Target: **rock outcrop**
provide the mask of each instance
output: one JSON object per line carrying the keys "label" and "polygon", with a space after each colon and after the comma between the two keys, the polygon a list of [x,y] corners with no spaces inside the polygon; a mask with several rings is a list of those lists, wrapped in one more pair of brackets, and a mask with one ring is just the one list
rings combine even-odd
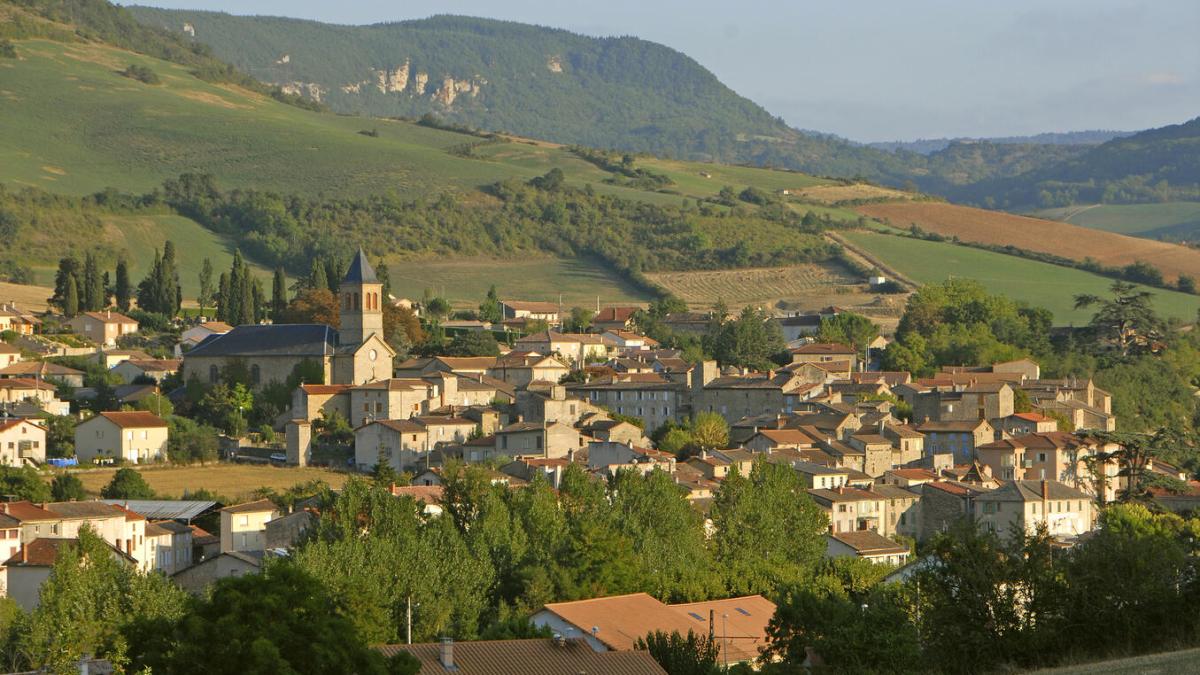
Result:
{"label": "rock outcrop", "polygon": [[281,91],[286,94],[306,97],[321,103],[323,95],[328,91],[316,83],[310,83],[295,81],[279,84]]}
{"label": "rock outcrop", "polygon": [[[347,94],[362,94],[365,87],[373,86],[381,93],[389,94],[402,92],[415,96],[423,96],[430,90],[428,94],[432,100],[449,107],[462,95],[476,97],[487,80],[477,74],[470,78],[458,79],[449,75],[443,77],[439,86],[433,89],[430,85],[428,72],[413,72],[411,60],[406,59],[403,65],[394,68],[370,69],[371,78],[358,82],[352,82],[339,86],[340,92]],[[290,83],[296,85],[302,83]]]}
{"label": "rock outcrop", "polygon": [[375,80],[376,88],[382,93],[394,93],[404,91],[408,85],[410,69],[410,63],[407,59],[402,66],[391,69],[372,69],[372,74]]}
{"label": "rock outcrop", "polygon": [[553,55],[548,58],[547,65],[548,70],[553,73],[563,73],[563,68],[561,56],[557,55]]}

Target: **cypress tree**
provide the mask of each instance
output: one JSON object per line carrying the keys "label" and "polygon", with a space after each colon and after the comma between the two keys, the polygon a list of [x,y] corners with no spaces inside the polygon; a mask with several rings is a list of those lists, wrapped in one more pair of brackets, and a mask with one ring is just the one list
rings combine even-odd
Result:
{"label": "cypress tree", "polygon": [[52,304],[63,307],[65,300],[67,281],[68,277],[76,277],[77,291],[79,282],[78,277],[80,266],[78,260],[71,256],[60,258],[58,269],[55,276],[55,288],[54,295],[51,300]]}
{"label": "cypress tree", "polygon": [[345,276],[347,267],[346,263],[334,258],[326,261],[326,272],[327,286],[331,292],[336,296],[338,294],[341,281]]}
{"label": "cypress tree", "polygon": [[217,307],[217,316],[218,320],[228,323],[232,321],[230,310],[230,281],[228,273],[222,272],[219,278],[218,290],[216,299]]}
{"label": "cypress tree", "polygon": [[387,266],[384,260],[380,259],[376,267],[376,275],[382,286],[382,297],[385,302],[390,302],[391,290],[390,274]]}
{"label": "cypress tree", "polygon": [[310,273],[309,284],[310,288],[317,289],[328,288],[329,286],[326,270],[325,266],[320,262],[314,259]]}
{"label": "cypress tree", "polygon": [[[256,323],[261,323],[264,319],[266,315],[267,305],[265,291],[261,279],[252,277],[251,281],[253,320]],[[251,278],[248,273],[246,278]]]}
{"label": "cypress tree", "polygon": [[160,253],[156,250],[151,268],[147,275],[139,284],[137,294],[137,300],[140,308],[145,311],[159,313],[165,312],[161,300],[161,289],[162,259]]}
{"label": "cypress tree", "polygon": [[199,291],[198,300],[202,313],[206,307],[212,303],[213,299],[213,267],[210,259],[206,257],[202,263],[202,267],[199,273]]}
{"label": "cypress tree", "polygon": [[243,268],[240,278],[240,290],[241,296],[239,302],[239,308],[240,312],[239,319],[239,324],[253,324],[255,321],[255,310],[253,284],[246,273],[249,271]]}
{"label": "cypress tree", "polygon": [[131,304],[131,299],[132,291],[126,262],[123,258],[118,260],[115,272],[115,294],[117,307],[123,312],[129,311]]}
{"label": "cypress tree", "polygon": [[280,322],[287,305],[286,278],[282,267],[277,267],[274,272],[273,281],[271,309],[271,318],[273,322]]}
{"label": "cypress tree", "polygon": [[82,278],[82,289],[77,286],[80,308],[86,311],[97,311],[103,308],[104,291],[102,277],[93,253],[88,252],[85,256]]}
{"label": "cypress tree", "polygon": [[76,316],[79,311],[79,296],[76,281],[74,275],[69,275],[66,280],[66,285],[63,304],[64,314],[69,318]]}

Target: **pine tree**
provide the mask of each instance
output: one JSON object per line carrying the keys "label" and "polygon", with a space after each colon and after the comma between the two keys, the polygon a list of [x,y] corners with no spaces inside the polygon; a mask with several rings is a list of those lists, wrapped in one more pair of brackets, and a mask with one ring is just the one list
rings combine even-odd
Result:
{"label": "pine tree", "polygon": [[274,272],[273,283],[271,309],[271,318],[273,322],[279,323],[287,306],[287,301],[286,280],[284,271],[282,267],[277,267]]}
{"label": "pine tree", "polygon": [[199,273],[199,291],[198,300],[202,313],[207,306],[213,302],[213,268],[210,258],[205,258],[202,263],[202,267]]}
{"label": "pine tree", "polygon": [[118,260],[115,273],[115,293],[117,306],[123,312],[129,311],[131,304],[132,289],[131,289],[128,269],[126,261],[123,258]]}
{"label": "pine tree", "polygon": [[64,314],[69,318],[76,316],[79,311],[79,296],[76,281],[74,275],[69,275],[66,280],[66,286],[63,304]]}

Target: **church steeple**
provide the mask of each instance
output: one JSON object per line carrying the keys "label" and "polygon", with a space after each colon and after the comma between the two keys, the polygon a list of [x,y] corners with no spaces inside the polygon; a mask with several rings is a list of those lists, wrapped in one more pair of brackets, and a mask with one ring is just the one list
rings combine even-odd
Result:
{"label": "church steeple", "polygon": [[339,340],[342,345],[363,343],[372,333],[383,336],[382,302],[387,301],[382,296],[382,286],[364,251],[360,247],[340,285],[339,292],[340,314],[341,326],[339,332]]}

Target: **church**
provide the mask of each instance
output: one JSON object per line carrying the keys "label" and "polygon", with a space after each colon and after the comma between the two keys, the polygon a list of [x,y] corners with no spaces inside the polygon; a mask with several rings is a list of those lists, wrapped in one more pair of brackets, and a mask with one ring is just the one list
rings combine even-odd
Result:
{"label": "church", "polygon": [[236,327],[227,333],[208,337],[183,355],[182,373],[185,381],[194,376],[204,383],[216,383],[221,380],[223,368],[237,364],[249,372],[251,386],[256,390],[273,382],[286,382],[297,366],[306,361],[318,363],[324,374],[324,383],[355,385],[391,378],[394,350],[384,341],[383,316],[383,288],[361,247],[340,285],[338,294],[340,329],[318,324],[245,325]]}

